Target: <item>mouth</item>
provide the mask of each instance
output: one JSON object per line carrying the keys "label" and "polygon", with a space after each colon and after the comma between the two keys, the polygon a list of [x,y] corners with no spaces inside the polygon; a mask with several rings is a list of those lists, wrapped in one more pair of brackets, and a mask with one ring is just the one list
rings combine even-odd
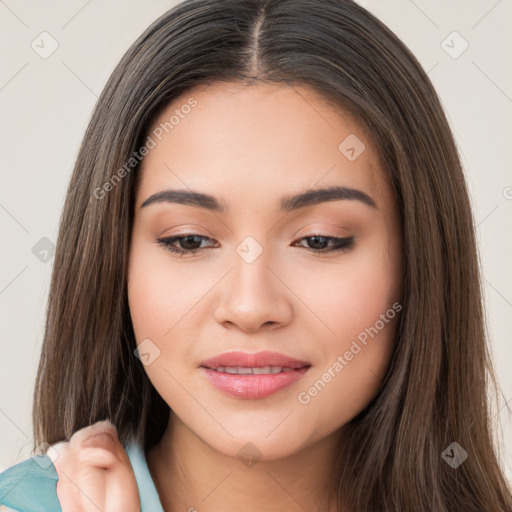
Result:
{"label": "mouth", "polygon": [[312,365],[307,362],[298,360],[278,353],[265,351],[253,354],[238,351],[225,353],[202,362],[200,368],[213,386],[222,391],[234,397],[246,399],[259,399],[267,397],[281,390],[302,378],[309,370]]}
{"label": "mouth", "polygon": [[239,375],[261,375],[274,374],[294,371],[296,368],[289,367],[275,366],[253,367],[229,366],[220,366],[216,368],[209,368],[209,369],[222,373],[234,374]]}

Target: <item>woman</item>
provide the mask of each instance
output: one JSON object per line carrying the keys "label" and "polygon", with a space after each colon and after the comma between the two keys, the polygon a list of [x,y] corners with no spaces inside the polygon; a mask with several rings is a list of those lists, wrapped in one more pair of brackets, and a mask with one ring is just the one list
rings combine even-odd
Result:
{"label": "woman", "polygon": [[[100,97],[78,156],[62,217],[34,404],[35,442],[51,445],[46,454],[4,472],[5,505],[22,511],[24,496],[47,489],[55,510],[139,510],[165,510],[244,510],[414,511],[512,511],[512,495],[497,461],[488,419],[486,378],[494,378],[485,341],[474,227],[466,186],[455,144],[436,93],[416,59],[384,25],[351,0],[185,1],[153,23],[121,60]],[[35,467],[33,483],[22,484]]]}

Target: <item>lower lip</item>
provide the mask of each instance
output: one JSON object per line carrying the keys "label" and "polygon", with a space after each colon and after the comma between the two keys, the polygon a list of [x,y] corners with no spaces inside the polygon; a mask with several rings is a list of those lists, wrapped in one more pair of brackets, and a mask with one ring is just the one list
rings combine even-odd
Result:
{"label": "lower lip", "polygon": [[302,378],[310,367],[302,367],[289,372],[282,372],[274,374],[255,375],[251,374],[232,374],[220,372],[208,368],[202,367],[203,372],[212,384],[219,389],[235,397],[246,399],[259,399],[267,397],[271,395]]}

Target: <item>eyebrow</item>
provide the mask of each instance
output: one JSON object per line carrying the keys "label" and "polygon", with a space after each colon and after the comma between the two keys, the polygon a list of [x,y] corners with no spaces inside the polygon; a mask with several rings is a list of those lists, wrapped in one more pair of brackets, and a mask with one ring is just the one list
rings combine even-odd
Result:
{"label": "eyebrow", "polygon": [[[376,203],[371,197],[361,190],[339,186],[306,191],[298,194],[281,198],[280,209],[284,213],[330,201],[337,200],[357,200],[373,208],[378,209]],[[142,203],[141,208],[157,203],[172,203],[183,204],[202,208],[219,213],[224,213],[228,210],[226,204],[221,201],[217,198],[211,195],[195,191],[187,190],[174,190],[168,189],[156,193],[150,196]]]}

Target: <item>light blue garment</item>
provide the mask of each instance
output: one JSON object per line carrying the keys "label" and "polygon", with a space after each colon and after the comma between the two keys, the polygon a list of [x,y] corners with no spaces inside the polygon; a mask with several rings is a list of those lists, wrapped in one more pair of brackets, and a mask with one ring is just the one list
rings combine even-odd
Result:
{"label": "light blue garment", "polygon": [[[55,467],[48,455],[37,455],[23,461],[9,468],[0,474],[0,512],[62,512],[56,492],[58,477]],[[150,474],[143,451],[133,440],[124,447],[129,458],[135,475],[141,502],[141,512],[164,512],[155,486]]]}
{"label": "light blue garment", "polygon": [[62,512],[56,492],[56,487],[58,476],[51,460],[47,455],[37,455],[23,461],[9,468],[0,474],[0,505],[4,505],[18,512]]}
{"label": "light blue garment", "polygon": [[155,486],[148,468],[143,450],[134,442],[130,442],[124,447],[130,459],[137,483],[141,502],[141,512],[164,512]]}

